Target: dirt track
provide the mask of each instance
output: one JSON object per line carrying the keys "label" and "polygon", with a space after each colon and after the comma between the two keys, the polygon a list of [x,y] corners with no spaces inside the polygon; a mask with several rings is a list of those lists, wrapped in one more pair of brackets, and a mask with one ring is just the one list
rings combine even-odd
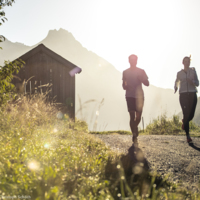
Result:
{"label": "dirt track", "polygon": [[[138,148],[143,152],[145,157],[149,163],[150,170],[154,171],[155,169],[160,175],[165,175],[170,173],[170,180],[178,183],[189,189],[198,190],[198,185],[200,178],[200,138],[193,138],[193,145],[188,145],[186,141],[186,136],[158,136],[152,135],[150,136],[139,136],[138,138],[139,144]],[[129,148],[132,144],[131,135],[115,135],[95,135],[99,138],[107,145],[112,149],[126,154]]]}

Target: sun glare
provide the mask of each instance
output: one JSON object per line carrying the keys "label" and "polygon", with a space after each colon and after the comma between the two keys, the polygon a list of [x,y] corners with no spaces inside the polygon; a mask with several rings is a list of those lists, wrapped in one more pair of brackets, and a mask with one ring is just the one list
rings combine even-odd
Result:
{"label": "sun glare", "polygon": [[44,146],[45,148],[49,148],[51,146],[47,143],[45,143]]}
{"label": "sun glare", "polygon": [[56,133],[58,131],[57,128],[54,128],[53,132]]}
{"label": "sun glare", "polygon": [[29,169],[34,171],[39,169],[40,165],[39,162],[38,162],[34,160],[33,160],[28,163],[28,167]]}

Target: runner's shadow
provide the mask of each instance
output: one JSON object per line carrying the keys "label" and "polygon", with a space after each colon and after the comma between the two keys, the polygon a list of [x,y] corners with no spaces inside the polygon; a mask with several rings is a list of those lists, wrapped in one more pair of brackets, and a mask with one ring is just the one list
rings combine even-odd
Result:
{"label": "runner's shadow", "polygon": [[[149,164],[149,163],[145,157],[143,151],[139,148],[133,144],[132,145],[128,150],[128,154],[124,157],[128,157],[128,158],[130,161],[133,167],[133,165],[139,166],[142,166],[145,171],[150,169]],[[122,158],[123,160],[123,157]]]}
{"label": "runner's shadow", "polygon": [[[164,181],[161,176],[155,176],[150,174],[150,164],[145,157],[145,155],[141,149],[133,145],[128,149],[128,154],[122,154],[119,158],[119,160],[114,160],[111,158],[109,158],[107,164],[105,168],[105,175],[106,179],[110,181],[110,185],[113,186],[109,189],[111,194],[113,194],[114,199],[118,199],[117,194],[120,193],[122,188],[124,189],[124,193],[127,198],[130,194],[129,188],[130,190],[131,188],[132,193],[139,191],[140,196],[148,194],[151,199],[153,193],[154,187],[152,187],[152,180],[157,190],[160,188],[167,188],[170,186],[165,179]],[[126,180],[125,182],[122,180]]]}
{"label": "runner's shadow", "polygon": [[190,146],[195,149],[195,150],[200,151],[200,148],[194,145],[194,143],[189,143],[189,147]]}

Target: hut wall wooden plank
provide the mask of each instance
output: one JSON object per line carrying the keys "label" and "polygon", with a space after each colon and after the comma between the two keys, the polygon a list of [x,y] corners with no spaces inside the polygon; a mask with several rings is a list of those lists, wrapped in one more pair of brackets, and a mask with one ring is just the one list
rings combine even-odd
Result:
{"label": "hut wall wooden plank", "polygon": [[[69,62],[64,62],[64,58],[62,63],[55,55],[53,56],[46,51],[47,50],[43,51],[42,48],[46,48],[41,46],[40,51],[32,53],[32,56],[23,56],[27,58],[24,70],[21,69],[19,74],[20,78],[24,79],[25,78],[26,80],[33,76],[35,77],[31,79],[32,87],[33,88],[35,87],[33,86],[39,86],[41,80],[42,85],[45,84],[52,84],[52,91],[50,94],[51,97],[56,97],[57,102],[64,103],[62,104],[66,105],[67,100],[71,99],[72,101],[72,106],[70,105],[68,106],[70,110],[70,117],[74,118],[75,116],[75,76],[71,77],[69,74],[70,69],[72,68],[72,64],[68,66],[67,63]],[[29,91],[30,85],[30,80],[27,86],[27,92]],[[43,92],[45,92],[44,89],[43,87]],[[35,84],[36,80],[37,81],[36,85]]]}
{"label": "hut wall wooden plank", "polygon": [[49,84],[49,89],[48,87],[49,92],[48,95],[50,98],[51,100],[52,98],[52,86],[50,86],[52,83],[52,68],[51,64],[52,62],[52,58],[46,54],[45,53],[45,57],[46,59],[44,68],[45,74],[45,78],[46,84]]}
{"label": "hut wall wooden plank", "polygon": [[52,75],[53,79],[53,84],[54,98],[55,96],[57,100],[57,85],[58,87],[57,82],[57,75],[56,62],[53,58],[52,60],[52,71],[53,77]]}
{"label": "hut wall wooden plank", "polygon": [[63,87],[64,85],[63,89],[64,87],[63,92],[63,102],[66,106],[67,100],[68,95],[69,97],[67,89],[68,87],[68,82],[69,80],[67,76],[68,72],[68,70],[65,66],[63,69],[64,70],[63,74],[64,74],[63,78],[64,80]]}
{"label": "hut wall wooden plank", "polygon": [[27,76],[28,80],[30,77],[29,83],[29,88],[31,83],[31,94],[33,94],[35,92],[34,87],[34,86],[36,79],[36,73],[35,75],[36,68],[36,64],[41,62],[38,62],[38,56],[33,56],[29,59],[30,63],[29,76],[28,78]]}
{"label": "hut wall wooden plank", "polygon": [[[33,56],[35,56],[35,58],[33,64],[33,66],[32,66],[34,70],[33,69],[33,74],[31,75],[35,76],[33,84],[33,85],[36,89],[39,85],[40,77],[39,78],[40,74],[40,68],[38,58],[38,54],[37,54]],[[40,92],[37,88],[37,90],[34,89],[34,92]]]}
{"label": "hut wall wooden plank", "polygon": [[50,80],[49,81],[51,85],[52,83],[51,90],[52,88],[51,97],[52,98],[55,96],[54,89],[53,74],[53,60],[50,56],[49,58],[49,74],[50,72],[49,76]]}
{"label": "hut wall wooden plank", "polygon": [[61,74],[62,78],[61,81],[62,79],[61,86],[61,91],[62,99],[62,103],[65,104],[64,100],[64,96],[65,84],[65,80],[64,80],[66,76],[64,72],[64,68],[65,68],[62,64],[62,73]]}
{"label": "hut wall wooden plank", "polygon": [[26,92],[29,93],[30,91],[29,81],[28,83],[27,81],[29,76],[30,66],[31,68],[30,60],[26,60],[25,73],[26,89]]}
{"label": "hut wall wooden plank", "polygon": [[[36,60],[34,64],[35,69],[34,73],[35,79],[36,82],[37,80],[37,84],[35,85],[40,86],[40,81],[42,80],[41,73],[41,61],[40,52],[38,52],[38,53],[33,55],[33,58],[34,56]],[[41,90],[38,90],[38,92],[41,92]],[[41,84],[43,84],[42,82]]]}
{"label": "hut wall wooden plank", "polygon": [[[44,57],[43,59],[44,55],[43,52],[41,52],[39,58],[40,59],[39,66],[40,70],[39,68],[40,76],[41,85],[45,85],[46,83],[44,73]],[[46,87],[42,87],[42,92],[45,93],[46,93]]]}
{"label": "hut wall wooden plank", "polygon": [[60,63],[57,62],[57,65],[58,77],[57,81],[58,85],[58,102],[62,103],[60,102],[62,102],[61,93],[61,85],[62,75]]}

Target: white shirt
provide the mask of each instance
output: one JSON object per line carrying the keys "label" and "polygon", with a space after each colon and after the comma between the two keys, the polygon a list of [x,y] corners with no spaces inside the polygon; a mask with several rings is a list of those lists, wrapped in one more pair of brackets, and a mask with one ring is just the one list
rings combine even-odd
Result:
{"label": "white shirt", "polygon": [[[195,88],[199,86],[199,82],[196,71],[194,67],[187,69],[187,72],[182,69],[182,70],[177,73],[177,79],[176,77],[174,88],[180,87],[179,88],[179,93],[192,92],[197,92],[197,88]],[[187,78],[191,79],[193,83],[193,84],[187,81]]]}

